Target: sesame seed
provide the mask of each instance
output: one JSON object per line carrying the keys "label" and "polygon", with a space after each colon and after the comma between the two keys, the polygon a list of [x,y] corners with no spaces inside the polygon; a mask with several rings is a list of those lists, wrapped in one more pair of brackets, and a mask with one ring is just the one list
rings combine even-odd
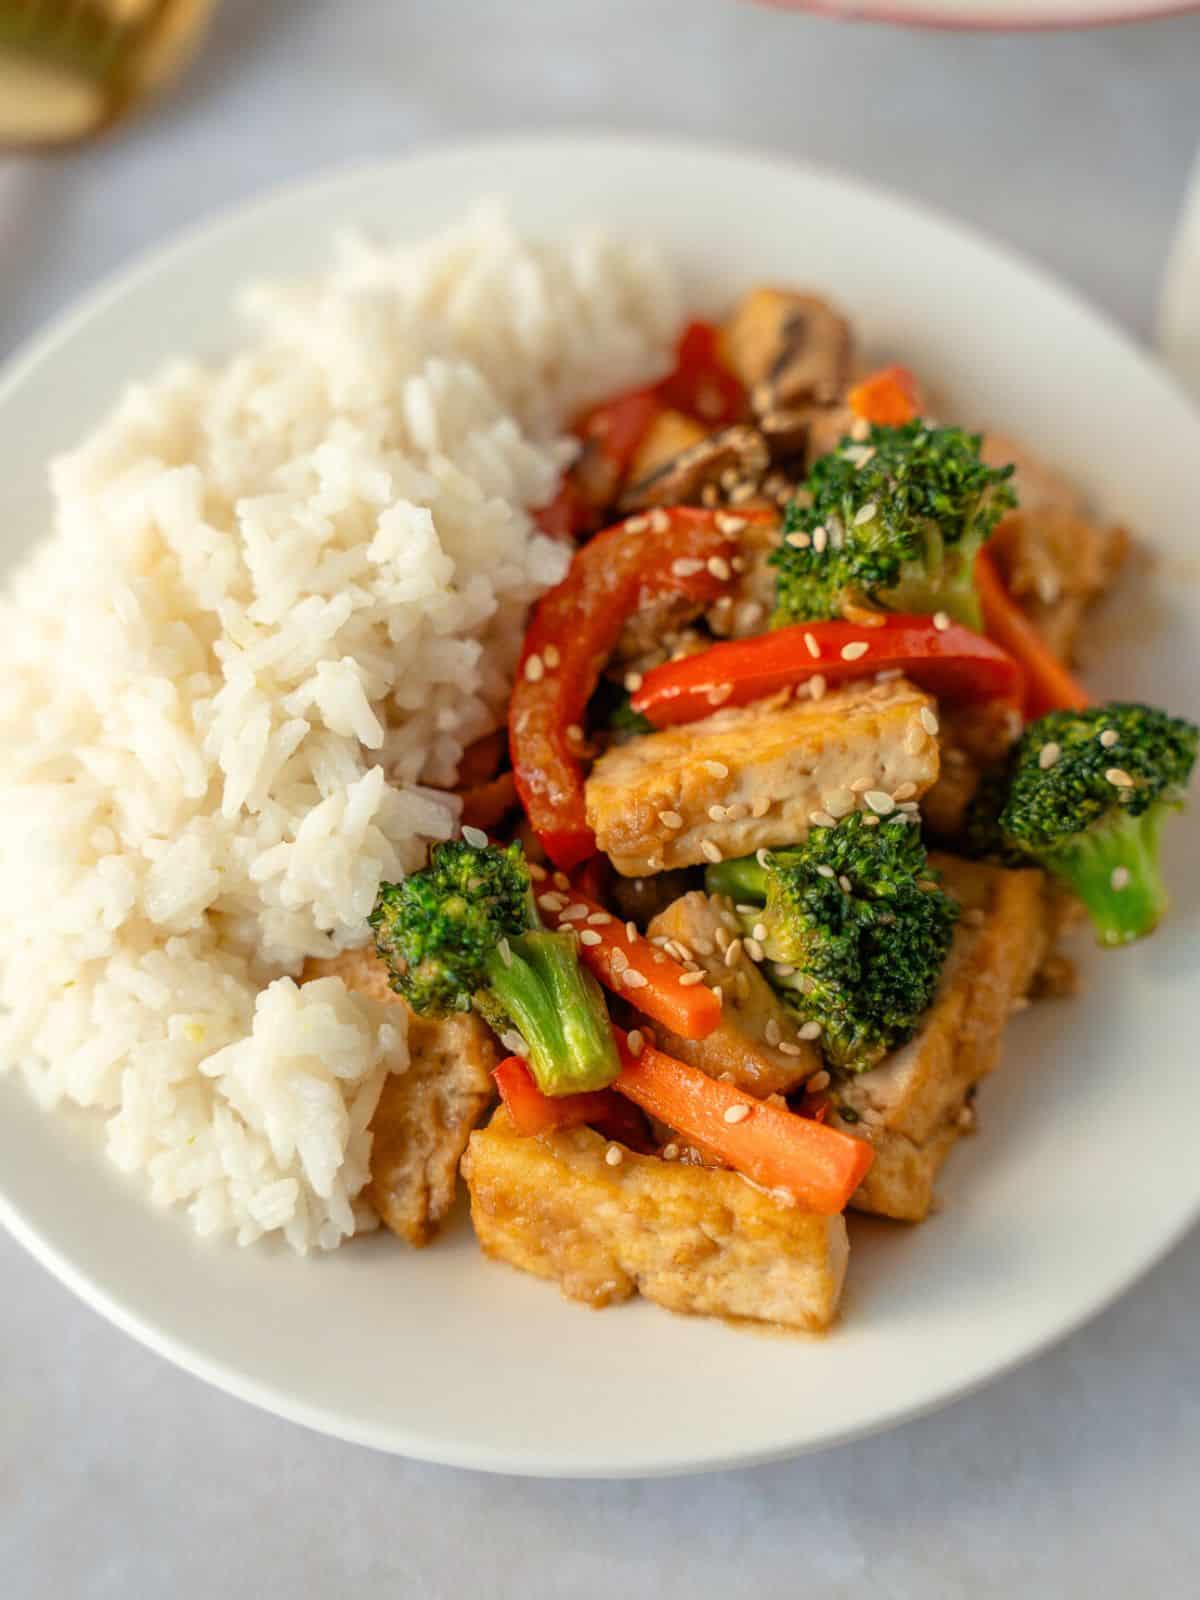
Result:
{"label": "sesame seed", "polygon": [[624,525],[627,531],[635,534],[640,533],[645,531],[649,525],[649,519],[643,515],[636,515],[627,519]]}
{"label": "sesame seed", "polygon": [[735,802],[725,808],[725,815],[727,821],[734,822],[742,820],[748,813],[748,808],[740,802]]}
{"label": "sesame seed", "polygon": [[622,973],[621,978],[623,985],[629,988],[635,988],[648,987],[649,981],[643,974],[633,969],[629,968]]}
{"label": "sesame seed", "polygon": [[975,1119],[975,1113],[973,1108],[969,1105],[963,1105],[960,1109],[957,1116],[957,1124],[964,1129],[973,1126]]}
{"label": "sesame seed", "polygon": [[527,681],[535,683],[541,680],[544,675],[544,665],[541,657],[535,653],[528,657],[524,666],[524,675]]}
{"label": "sesame seed", "polygon": [[828,1089],[831,1079],[823,1067],[820,1072],[814,1072],[812,1076],[804,1086],[811,1094],[819,1094],[822,1089]]}
{"label": "sesame seed", "polygon": [[580,941],[585,946],[592,947],[599,946],[602,942],[602,936],[592,928],[584,928],[580,934]]}
{"label": "sesame seed", "polygon": [[767,1021],[764,1032],[765,1041],[769,1045],[778,1045],[781,1038],[781,1032],[779,1022],[772,1016]]}
{"label": "sesame seed", "polygon": [[726,512],[720,512],[714,518],[717,530],[727,535],[735,535],[744,529],[747,524],[745,518]]}
{"label": "sesame seed", "polygon": [[873,519],[877,513],[877,505],[873,502],[868,502],[859,509],[853,520],[855,526],[861,526]]}
{"label": "sesame seed", "polygon": [[706,760],[701,763],[707,772],[712,776],[719,779],[725,779],[729,774],[729,768],[723,763],[716,760]]}
{"label": "sesame seed", "polygon": [[910,781],[905,781],[896,787],[893,793],[893,798],[898,802],[908,800],[917,793],[917,785]]}
{"label": "sesame seed", "polygon": [[869,649],[868,641],[852,641],[844,646],[840,653],[842,660],[851,661],[857,660],[866,655]]}
{"label": "sesame seed", "polygon": [[1038,765],[1043,770],[1047,770],[1053,767],[1061,755],[1061,748],[1059,744],[1053,741],[1049,741],[1041,747],[1038,757]]}
{"label": "sesame seed", "polygon": [[716,926],[714,930],[714,937],[717,945],[723,950],[728,946],[731,936],[729,929],[722,923]]}
{"label": "sesame seed", "polygon": [[817,702],[824,698],[827,688],[827,678],[822,674],[814,674],[809,681],[809,692],[812,699]]}
{"label": "sesame seed", "polygon": [[571,888],[571,884],[567,875],[561,871],[556,871],[553,875],[553,881],[557,888],[562,891],[569,891]]}
{"label": "sesame seed", "polygon": [[810,631],[804,632],[804,642],[810,656],[814,659],[820,659],[821,652],[819,644],[814,634]]}
{"label": "sesame seed", "polygon": [[701,852],[707,860],[713,863],[719,863],[722,859],[722,853],[718,846],[713,842],[709,840],[702,840],[700,846]]}
{"label": "sesame seed", "polygon": [[694,576],[705,570],[704,562],[691,558],[679,558],[673,561],[671,570],[674,575],[683,578]]}
{"label": "sesame seed", "polygon": [[814,1020],[806,1022],[799,1028],[798,1033],[800,1038],[807,1041],[812,1041],[820,1037],[822,1029],[820,1023]]}
{"label": "sesame seed", "polygon": [[705,975],[703,971],[696,970],[687,972],[681,975],[679,979],[680,986],[690,987],[704,982]]}
{"label": "sesame seed", "polygon": [[624,687],[630,693],[634,693],[642,687],[643,681],[642,674],[635,671],[631,671],[624,676]]}
{"label": "sesame seed", "polygon": [[462,837],[464,842],[471,847],[479,849],[487,848],[489,843],[487,833],[475,827],[468,825],[462,829]]}
{"label": "sesame seed", "polygon": [[1105,773],[1106,780],[1114,786],[1122,788],[1129,788],[1134,786],[1134,780],[1125,770],[1117,768],[1109,768]]}
{"label": "sesame seed", "polygon": [[605,925],[613,921],[611,914],[602,910],[598,910],[590,913],[587,919],[589,926],[596,927]]}
{"label": "sesame seed", "polygon": [[884,791],[871,789],[866,791],[863,798],[867,806],[878,815],[889,815],[895,808],[895,802],[892,796]]}
{"label": "sesame seed", "polygon": [[612,950],[610,961],[612,971],[618,976],[628,969],[629,963],[628,956],[619,947]]}
{"label": "sesame seed", "polygon": [[560,912],[567,903],[564,897],[556,893],[547,892],[538,897],[538,904],[541,908],[551,912]]}
{"label": "sesame seed", "polygon": [[547,878],[548,874],[545,868],[539,863],[531,861],[526,864],[531,877],[535,882],[542,882]]}
{"label": "sesame seed", "polygon": [[569,724],[566,729],[566,736],[568,741],[574,743],[581,743],[584,738],[583,728],[577,724]]}
{"label": "sesame seed", "polygon": [[850,894],[852,891],[852,885],[851,881],[847,875],[843,874],[838,877],[838,883],[843,893]]}
{"label": "sesame seed", "polygon": [[1104,748],[1111,748],[1118,743],[1119,736],[1116,730],[1112,729],[1106,729],[1099,736],[1099,741]]}
{"label": "sesame seed", "polygon": [[820,525],[813,531],[812,538],[812,543],[814,550],[818,553],[824,552],[828,543],[828,531],[824,525]]}
{"label": "sesame seed", "polygon": [[778,1047],[781,1054],[791,1057],[796,1057],[800,1056],[804,1053],[800,1047],[790,1041],[782,1041]]}
{"label": "sesame seed", "polygon": [[763,847],[756,852],[756,860],[760,866],[765,869],[770,867],[771,863],[770,853],[767,848]]}
{"label": "sesame seed", "polygon": [[856,418],[850,428],[850,435],[853,439],[861,441],[869,437],[870,429],[870,423],[864,418]]}
{"label": "sesame seed", "polygon": [[724,959],[726,966],[731,967],[736,966],[741,957],[743,945],[741,939],[731,939],[724,950]]}
{"label": "sesame seed", "polygon": [[510,967],[513,959],[510,945],[506,937],[502,937],[498,942],[497,947],[503,963],[505,967]]}
{"label": "sesame seed", "polygon": [[735,555],[730,558],[730,565],[734,573],[743,573],[746,569],[746,562],[744,558],[738,555]]}
{"label": "sesame seed", "polygon": [[748,938],[743,941],[744,949],[754,963],[761,963],[765,958],[765,952],[762,944],[757,938]]}
{"label": "sesame seed", "polygon": [[772,802],[768,796],[759,796],[751,803],[750,814],[753,819],[760,819],[765,816],[770,809]]}
{"label": "sesame seed", "polygon": [[587,905],[575,903],[566,906],[560,913],[560,920],[564,922],[585,921],[589,913]]}
{"label": "sesame seed", "polygon": [[726,816],[726,808],[718,804],[714,804],[708,808],[707,816],[714,822],[720,822],[725,820]]}
{"label": "sesame seed", "polygon": [[620,1147],[616,1145],[610,1145],[606,1151],[605,1156],[605,1163],[611,1167],[616,1167],[622,1164],[623,1158],[623,1153]]}
{"label": "sesame seed", "polygon": [[630,1054],[636,1058],[641,1055],[645,1042],[644,1037],[640,1030],[634,1029],[627,1034],[627,1046]]}
{"label": "sesame seed", "polygon": [[661,509],[657,509],[649,516],[649,525],[652,531],[662,533],[668,531],[670,527],[670,519],[667,513]]}
{"label": "sesame seed", "polygon": [[774,969],[775,975],[781,979],[786,979],[792,977],[796,970],[793,966],[783,963],[774,963]]}
{"label": "sesame seed", "polygon": [[1124,866],[1113,867],[1110,877],[1111,887],[1117,891],[1125,889],[1130,881],[1130,870]]}
{"label": "sesame seed", "polygon": [[719,1004],[723,1005],[725,996],[719,980],[710,986],[710,991]]}
{"label": "sesame seed", "polygon": [[714,556],[709,558],[706,564],[708,572],[715,578],[719,580],[728,580],[732,574],[728,561],[724,557]]}
{"label": "sesame seed", "polygon": [[809,547],[813,541],[807,532],[797,531],[785,535],[785,543],[797,549],[804,549]]}
{"label": "sesame seed", "polygon": [[659,822],[665,827],[672,830],[677,830],[683,828],[683,818],[677,811],[665,810],[658,813]]}
{"label": "sesame seed", "polygon": [[514,1030],[507,1030],[500,1035],[501,1042],[510,1054],[525,1057],[528,1053],[528,1046],[522,1035]]}
{"label": "sesame seed", "polygon": [[832,879],[836,876],[833,868],[823,864],[817,866],[817,871],[819,875],[827,879]]}
{"label": "sesame seed", "polygon": [[546,669],[556,669],[560,663],[560,652],[555,644],[551,643],[546,645],[542,652],[542,658]]}
{"label": "sesame seed", "polygon": [[768,930],[765,924],[760,921],[753,926],[752,933],[754,939],[758,941],[764,941],[768,936]]}
{"label": "sesame seed", "polygon": [[937,717],[929,706],[922,706],[919,713],[919,718],[922,728],[932,737],[938,734],[940,725]]}
{"label": "sesame seed", "polygon": [[724,1122],[732,1124],[737,1124],[747,1119],[751,1114],[751,1107],[743,1102],[729,1106],[724,1113]]}
{"label": "sesame seed", "polygon": [[836,819],[824,810],[814,810],[810,815],[809,819],[811,824],[816,827],[831,828],[836,827]]}
{"label": "sesame seed", "polygon": [[708,691],[707,698],[710,705],[719,706],[729,699],[733,692],[733,683],[724,683],[713,687]]}
{"label": "sesame seed", "polygon": [[867,813],[863,815],[863,826],[878,826],[880,821],[877,815]]}
{"label": "sesame seed", "polygon": [[636,943],[640,937],[639,931],[635,922],[631,919],[626,922],[625,927],[626,936],[630,943]]}
{"label": "sesame seed", "polygon": [[951,625],[951,620],[948,614],[944,610],[939,610],[933,614],[933,626],[939,631],[946,631]]}
{"label": "sesame seed", "polygon": [[680,1153],[679,1147],[676,1143],[672,1142],[664,1146],[660,1154],[662,1159],[666,1161],[673,1161],[677,1159]]}

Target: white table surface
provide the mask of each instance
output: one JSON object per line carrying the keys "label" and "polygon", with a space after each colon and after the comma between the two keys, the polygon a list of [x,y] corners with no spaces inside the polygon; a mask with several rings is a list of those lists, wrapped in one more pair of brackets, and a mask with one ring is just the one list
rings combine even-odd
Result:
{"label": "white table surface", "polygon": [[[1200,1403],[1195,1332],[1200,1303],[1200,1233],[1194,1233],[1124,1301],[1060,1348],[952,1408],[884,1436],[789,1464],[699,1479],[627,1484],[540,1483],[428,1468],[313,1436],[203,1387],[107,1326],[0,1236],[0,1593],[8,1600],[87,1597],[400,1595],[418,1597],[781,1596],[944,1597],[1200,1594]],[[0,160],[0,357],[92,282],[191,221],[314,168],[492,130],[614,126],[737,139],[869,174],[975,221],[1065,276],[1141,335],[1152,329],[1162,264],[1199,131],[1200,16],[1109,32],[1000,38],[904,32],[778,15],[723,0],[440,0],[424,5],[381,0],[225,0],[209,48],[162,111],[109,142],[64,156]]]}

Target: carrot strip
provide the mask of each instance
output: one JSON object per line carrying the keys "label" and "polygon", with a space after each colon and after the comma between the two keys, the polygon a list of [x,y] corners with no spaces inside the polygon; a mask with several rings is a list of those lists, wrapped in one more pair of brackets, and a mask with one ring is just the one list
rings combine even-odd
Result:
{"label": "carrot strip", "polygon": [[502,1099],[518,1132],[527,1137],[588,1124],[606,1136],[636,1150],[649,1148],[645,1120],[633,1104],[610,1089],[555,1097],[541,1094],[524,1058],[515,1055],[507,1058],[494,1070],[493,1076]]}
{"label": "carrot strip", "polygon": [[687,982],[687,968],[641,936],[631,939],[626,925],[592,898],[574,889],[563,911],[569,912],[574,905],[587,907],[588,921],[546,910],[545,915],[559,926],[590,935],[586,941],[581,939],[580,955],[585,965],[599,981],[648,1016],[683,1038],[699,1039],[711,1034],[721,1021],[722,1003],[703,982]]}
{"label": "carrot strip", "polygon": [[1090,703],[1089,696],[1070,671],[1049,648],[1029,619],[1010,596],[991,553],[985,547],[977,554],[975,570],[976,587],[981,603],[986,634],[1023,665],[1026,680],[1025,711],[1028,718],[1036,718],[1055,709],[1085,709]]}
{"label": "carrot strip", "polygon": [[729,1082],[713,1078],[645,1044],[635,1058],[621,1030],[614,1029],[623,1065],[614,1087],[646,1111],[765,1189],[785,1191],[804,1208],[824,1215],[842,1212],[872,1164],[874,1153],[869,1144],[744,1093]]}
{"label": "carrot strip", "polygon": [[901,426],[911,421],[918,415],[916,382],[910,370],[902,366],[893,365],[869,375],[849,391],[848,404],[856,416],[876,426]]}

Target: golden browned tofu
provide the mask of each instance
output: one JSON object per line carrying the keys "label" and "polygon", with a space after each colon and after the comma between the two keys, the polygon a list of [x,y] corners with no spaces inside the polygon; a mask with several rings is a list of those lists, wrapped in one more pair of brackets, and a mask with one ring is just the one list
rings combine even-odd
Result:
{"label": "golden browned tofu", "polygon": [[926,827],[935,838],[951,843],[961,834],[969,806],[975,794],[983,771],[1002,761],[1023,726],[1018,712],[1000,701],[989,701],[976,704],[938,705],[940,765],[938,780],[922,799],[921,812]]}
{"label": "golden browned tofu", "polygon": [[1017,510],[1004,518],[989,542],[1010,591],[1056,655],[1068,660],[1074,657],[1081,627],[1088,610],[1113,583],[1128,551],[1128,536],[1123,528],[1102,526],[1065,507],[1049,506],[1034,510]]}
{"label": "golden browned tofu", "polygon": [[[958,1136],[974,1124],[971,1091],[998,1063],[1004,1023],[1029,990],[1047,942],[1047,903],[1043,875],[1035,870],[1014,871],[937,855],[931,858],[964,910],[935,1000],[915,1037],[872,1071],[848,1079],[834,1088],[831,1124],[873,1145],[876,1160],[851,1204],[857,1209],[909,1221],[922,1221],[932,1206],[936,1175]],[[846,1108],[858,1117],[852,1123],[839,1114]]]}
{"label": "golden browned tofu", "polygon": [[338,975],[351,990],[403,1010],[407,1025],[408,1067],[387,1077],[371,1125],[373,1137],[367,1195],[388,1228],[414,1246],[426,1245],[454,1203],[458,1165],[471,1132],[483,1118],[495,1094],[491,1074],[499,1058],[490,1032],[474,1013],[442,1019],[420,1018],[388,987],[386,971],[371,949],[360,949],[327,961],[310,961],[301,981]]}
{"label": "golden browned tofu", "polygon": [[807,836],[813,813],[845,814],[865,807],[864,794],[919,798],[938,777],[937,723],[932,698],[902,678],[880,684],[865,680],[831,692],[818,702],[806,696],[718,712],[700,721],[659,731],[610,748],[596,763],[586,784],[587,817],[600,845],[620,873],[633,876],[748,854],[761,847],[793,843]]}
{"label": "golden browned tofu", "polygon": [[[844,1218],[816,1216],[753,1187],[734,1172],[684,1165],[626,1151],[586,1127],[527,1139],[517,1134],[502,1107],[487,1127],[472,1134],[463,1165],[476,1233],[486,1254],[558,1284],[565,1296],[600,1308],[638,1293],[674,1311],[746,1319],[810,1331],[826,1328],[836,1315],[849,1253]],[[617,1166],[605,1160],[610,1148],[622,1150]]]}
{"label": "golden browned tofu", "polygon": [[[685,954],[704,971],[706,984],[719,986],[724,997],[721,1024],[704,1039],[684,1039],[660,1027],[655,1029],[660,1048],[714,1077],[725,1078],[761,1098],[794,1090],[823,1067],[822,1057],[814,1044],[799,1037],[795,1018],[779,1000],[737,938],[738,928],[729,900],[695,891],[683,895],[651,921],[646,932],[652,940],[670,940],[674,955]],[[732,946],[735,958],[732,966],[725,957]]]}

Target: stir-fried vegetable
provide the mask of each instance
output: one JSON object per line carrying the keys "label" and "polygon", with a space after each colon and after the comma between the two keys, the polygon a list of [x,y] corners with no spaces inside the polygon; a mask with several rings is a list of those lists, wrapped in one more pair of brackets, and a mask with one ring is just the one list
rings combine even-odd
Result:
{"label": "stir-fried vegetable", "polygon": [[693,320],[685,329],[677,345],[675,369],[659,386],[658,394],[663,405],[688,414],[712,429],[739,421],[746,413],[746,397],[741,384],[725,365],[720,356],[718,331],[711,323]]}
{"label": "stir-fried vegetable", "polygon": [[744,640],[719,642],[708,649],[651,670],[630,703],[657,728],[710,716],[715,706],[741,706],[819,677],[829,686],[873,675],[882,670],[897,670],[942,698],[971,702],[998,699],[1020,704],[1025,690],[1020,665],[994,643],[957,623],[940,628],[928,616],[888,616],[871,628],[836,620],[799,625]]}
{"label": "stir-fried vegetable", "polygon": [[[627,619],[638,608],[667,596],[682,595],[706,604],[730,588],[736,533],[724,531],[730,523],[723,513],[689,508],[633,516],[598,535],[577,552],[566,578],[540,600],[530,622],[509,708],[510,748],[518,791],[528,817],[552,861],[567,871],[595,852],[595,838],[586,820],[581,749],[586,706]],[[744,513],[740,519],[773,520],[771,512]]]}
{"label": "stir-fried vegetable", "polygon": [[974,558],[1004,511],[1017,503],[1008,482],[1013,468],[990,469],[979,457],[980,436],[915,420],[898,427],[871,426],[864,441],[844,439],[837,450],[819,459],[809,476],[806,498],[791,503],[785,521],[783,542],[770,559],[777,568],[776,625],[843,616],[862,609],[931,614],[941,611],[972,628],[980,627],[979,603],[974,588]]}
{"label": "stir-fried vegetable", "polygon": [[[722,1005],[718,997],[683,966],[585,894],[575,891],[550,897],[559,910],[547,910],[547,915],[558,918],[560,927],[575,929],[581,939],[581,960],[600,981],[645,1014],[683,1038],[705,1038],[721,1021]],[[575,910],[584,907],[586,918]]]}
{"label": "stir-fried vegetable", "polygon": [[983,624],[986,634],[1023,665],[1026,680],[1025,709],[1027,716],[1036,717],[1057,709],[1083,710],[1090,702],[1083,688],[1043,640],[1033,624],[1008,593],[991,553],[983,548],[976,557],[976,583],[982,610]]}
{"label": "stir-fried vegetable", "polygon": [[870,826],[862,813],[855,811],[831,828],[815,827],[802,845],[712,866],[705,875],[709,892],[729,895],[737,905],[763,908],[743,913],[748,933],[754,925],[769,962],[768,975],[796,1014],[814,1027],[829,1063],[845,1071],[866,1071],[911,1034],[933,998],[958,915],[958,905],[940,889],[928,861],[917,824],[899,815]]}
{"label": "stir-fried vegetable", "polygon": [[581,967],[574,935],[546,930],[538,916],[525,857],[519,843],[503,848],[458,841],[434,845],[429,866],[395,884],[383,883],[370,920],[391,984],[417,1013],[439,1015],[475,1008],[500,1035],[515,1029],[524,1042],[539,1088],[549,1096],[603,1088],[618,1072],[604,998],[593,977]]}
{"label": "stir-fried vegetable", "polygon": [[1112,703],[1081,711],[1052,712],[1030,726],[1017,747],[1006,779],[988,789],[996,808],[994,839],[1001,850],[1026,856],[1062,881],[1084,903],[1101,945],[1118,946],[1150,933],[1160,920],[1168,901],[1159,861],[1161,829],[1169,811],[1180,808],[1195,761],[1200,730],[1190,722],[1145,705]]}
{"label": "stir-fried vegetable", "polygon": [[915,419],[919,413],[916,381],[910,370],[900,365],[892,365],[869,375],[850,389],[847,398],[848,405],[856,417],[877,426],[899,427]]}

